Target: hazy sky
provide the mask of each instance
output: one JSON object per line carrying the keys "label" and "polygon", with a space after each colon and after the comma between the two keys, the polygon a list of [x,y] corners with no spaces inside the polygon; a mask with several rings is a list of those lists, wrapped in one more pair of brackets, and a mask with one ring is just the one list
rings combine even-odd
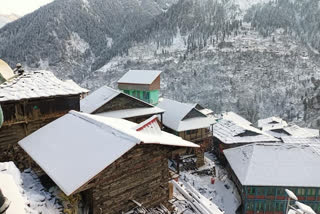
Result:
{"label": "hazy sky", "polygon": [[0,14],[4,14],[6,15],[14,13],[20,16],[22,16],[28,13],[32,12],[40,7],[53,1],[54,0],[0,0]]}

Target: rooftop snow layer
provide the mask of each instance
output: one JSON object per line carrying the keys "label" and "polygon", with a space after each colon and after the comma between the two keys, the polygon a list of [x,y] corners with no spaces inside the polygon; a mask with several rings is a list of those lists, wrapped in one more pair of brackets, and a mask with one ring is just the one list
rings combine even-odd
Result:
{"label": "rooftop snow layer", "polygon": [[75,85],[75,83],[70,84],[68,81],[64,82],[55,77],[52,72],[46,71],[35,71],[31,72],[27,72],[8,81],[0,85],[0,102],[5,101],[21,100],[26,99],[39,98],[59,96],[70,95],[75,95],[88,92],[87,90]]}
{"label": "rooftop snow layer", "polygon": [[258,120],[258,127],[261,128],[263,129],[261,130],[269,130],[283,128],[287,126],[288,126],[287,122],[282,119],[283,118],[275,117],[271,117],[267,118]]}
{"label": "rooftop snow layer", "polygon": [[162,73],[162,71],[156,70],[129,70],[119,81],[118,79],[118,83],[122,83],[139,84],[149,84],[153,83],[158,76]]}
{"label": "rooftop snow layer", "polygon": [[173,146],[192,147],[199,147],[199,146],[174,135],[163,132],[156,134],[139,132],[134,129],[138,124],[121,119],[109,118],[70,111],[70,113],[58,119],[47,125],[20,141],[19,144],[31,157],[49,176],[61,189],[66,195],[70,195],[88,182],[100,172],[136,145],[141,143],[148,144],[157,144]]}
{"label": "rooftop snow layer", "polygon": [[93,112],[101,107],[120,94],[122,93],[109,87],[105,86],[103,86],[98,89],[90,94],[80,101],[80,108],[82,112],[89,113],[93,113]]}
{"label": "rooftop snow layer", "polygon": [[222,118],[229,121],[232,121],[237,124],[246,125],[252,125],[252,123],[239,115],[233,112],[227,112],[222,114]]}
{"label": "rooftop snow layer", "polygon": [[319,144],[320,146],[320,138],[316,137],[309,138],[297,137],[288,136],[285,136],[281,137],[281,138],[284,143],[297,144]]}
{"label": "rooftop snow layer", "polygon": [[[181,131],[192,130],[201,128],[205,128],[209,127],[216,122],[215,118],[206,116],[195,108],[195,105],[192,105],[183,103],[168,99],[161,99],[160,103],[156,106],[158,107],[165,110],[165,112],[163,115],[163,124],[168,127],[174,130],[179,132]],[[191,118],[183,119],[192,111],[197,111],[199,116],[196,116]]]}
{"label": "rooftop snow layer", "polygon": [[320,187],[320,151],[318,145],[284,144],[250,144],[248,145],[225,150],[223,151],[232,169],[238,178],[242,185],[249,186],[273,186],[296,187]]}
{"label": "rooftop snow layer", "polygon": [[267,142],[275,142],[280,140],[278,139],[277,139],[265,133],[260,130],[249,125],[244,125],[246,124],[241,125],[229,120],[222,119],[217,122],[217,123],[213,125],[213,130],[212,130],[214,137],[218,138],[220,141],[226,144],[241,143]]}
{"label": "rooftop snow layer", "polygon": [[121,94],[136,100],[138,102],[143,102],[147,107],[128,109],[119,110],[100,113],[96,115],[109,117],[120,118],[129,118],[139,116],[150,115],[155,114],[159,114],[164,112],[165,111],[161,109],[143,101],[134,97],[121,92],[117,90],[111,88],[107,86],[103,86],[86,97],[80,101],[80,108],[82,112],[87,113],[92,113],[116,97]]}
{"label": "rooftop snow layer", "polygon": [[295,137],[319,137],[319,130],[317,129],[302,128],[296,125],[289,125],[289,126],[284,128],[284,130],[292,136]]}

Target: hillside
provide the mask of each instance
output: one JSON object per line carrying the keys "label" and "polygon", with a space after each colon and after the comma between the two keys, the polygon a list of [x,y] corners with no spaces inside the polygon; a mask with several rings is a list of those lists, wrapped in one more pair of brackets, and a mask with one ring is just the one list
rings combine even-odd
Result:
{"label": "hillside", "polygon": [[121,0],[117,1],[109,0],[105,1],[101,0],[85,0],[81,1],[77,0],[57,0],[16,21],[7,25],[0,29],[0,57],[14,66],[18,61],[31,68],[49,68],[54,70],[62,76],[72,76],[79,80],[90,70],[92,65],[109,51],[112,46],[114,40],[131,31],[148,23],[154,16],[166,11],[175,0]]}
{"label": "hillside", "polygon": [[[115,82],[129,69],[160,69],[165,71],[162,77],[162,95],[186,102],[198,102],[211,108],[216,112],[232,110],[241,114],[252,121],[273,115],[279,116],[287,120],[314,127],[320,127],[320,120],[317,113],[320,108],[320,95],[319,60],[316,55],[318,51],[317,43],[319,30],[316,15],[319,7],[314,7],[310,16],[302,11],[312,7],[312,0],[301,3],[297,1],[281,0],[269,2],[266,0],[225,0],[221,1],[209,0],[173,0],[133,1],[71,0],[67,1],[58,0],[0,29],[0,56],[12,64],[22,62],[28,69],[51,69],[62,78],[72,78],[87,88],[95,89],[104,84],[116,86]],[[300,3],[303,7],[298,10]],[[292,16],[298,19],[292,20]]]}
{"label": "hillside", "polygon": [[320,106],[317,98],[319,93],[318,89],[320,76],[318,60],[308,53],[308,49],[288,36],[284,35],[279,31],[275,33],[274,38],[264,38],[257,32],[251,29],[249,24],[244,24],[237,36],[230,36],[225,43],[207,45],[204,49],[194,51],[186,55],[188,48],[184,41],[184,37],[178,33],[170,46],[158,48],[156,43],[145,42],[130,48],[128,56],[118,57],[113,58],[109,63],[87,78],[83,85],[90,88],[95,88],[100,85],[105,84],[116,86],[115,82],[129,69],[159,69],[164,70],[162,77],[162,92],[164,96],[187,102],[197,102],[211,108],[216,112],[227,111],[231,110],[239,113],[252,121],[273,115],[277,115],[290,121],[319,127],[314,111]]}

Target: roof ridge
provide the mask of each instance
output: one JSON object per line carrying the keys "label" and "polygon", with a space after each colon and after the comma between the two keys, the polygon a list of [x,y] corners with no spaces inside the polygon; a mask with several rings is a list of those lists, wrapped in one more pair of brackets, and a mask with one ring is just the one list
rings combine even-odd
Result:
{"label": "roof ridge", "polygon": [[[132,141],[132,140],[136,142],[137,145],[141,140],[125,132],[118,129],[119,128],[112,127],[112,126],[102,122],[94,119],[87,116],[86,113],[82,113],[72,110],[68,112],[74,116],[86,121],[96,126],[104,131],[108,132],[119,137],[121,137]],[[111,131],[107,130],[106,127],[110,128]],[[121,135],[121,136],[119,135],[120,133]],[[90,115],[93,116],[95,115]],[[100,116],[95,116],[98,117]]]}

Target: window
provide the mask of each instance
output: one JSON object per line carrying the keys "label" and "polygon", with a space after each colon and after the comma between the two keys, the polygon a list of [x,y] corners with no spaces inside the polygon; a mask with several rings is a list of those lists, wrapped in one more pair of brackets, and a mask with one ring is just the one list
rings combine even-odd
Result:
{"label": "window", "polygon": [[305,189],[303,188],[298,188],[297,191],[297,195],[300,196],[304,196],[305,194]]}
{"label": "window", "polygon": [[263,201],[257,201],[256,204],[256,211],[259,212],[263,212],[264,210],[264,205]]}
{"label": "window", "polygon": [[308,189],[307,190],[307,195],[310,196],[315,196],[316,192],[316,189],[310,188]]}
{"label": "window", "polygon": [[258,196],[263,195],[266,194],[264,192],[264,188],[262,187],[257,187],[256,189],[257,195],[260,195]]}
{"label": "window", "polygon": [[149,101],[150,97],[150,92],[143,91],[143,100],[148,101]]}
{"label": "window", "polygon": [[273,201],[269,200],[267,201],[266,202],[266,211],[273,211],[274,210],[274,206]]}
{"label": "window", "polygon": [[197,130],[190,130],[186,131],[187,136],[188,135],[195,134],[199,131]]}
{"label": "window", "polygon": [[248,187],[247,190],[247,194],[250,195],[254,195],[255,193],[255,188],[253,187]]}
{"label": "window", "polygon": [[285,194],[284,188],[278,187],[277,190],[277,196],[284,196]]}
{"label": "window", "polygon": [[275,210],[278,211],[283,211],[284,209],[284,203],[282,202],[276,202],[275,205]]}
{"label": "window", "polygon": [[267,195],[270,196],[274,196],[275,194],[275,188],[271,187],[267,188]]}
{"label": "window", "polygon": [[128,90],[124,90],[124,93],[130,95],[130,91]]}
{"label": "window", "polygon": [[249,211],[254,211],[254,202],[252,201],[248,201],[247,203],[246,210]]}

